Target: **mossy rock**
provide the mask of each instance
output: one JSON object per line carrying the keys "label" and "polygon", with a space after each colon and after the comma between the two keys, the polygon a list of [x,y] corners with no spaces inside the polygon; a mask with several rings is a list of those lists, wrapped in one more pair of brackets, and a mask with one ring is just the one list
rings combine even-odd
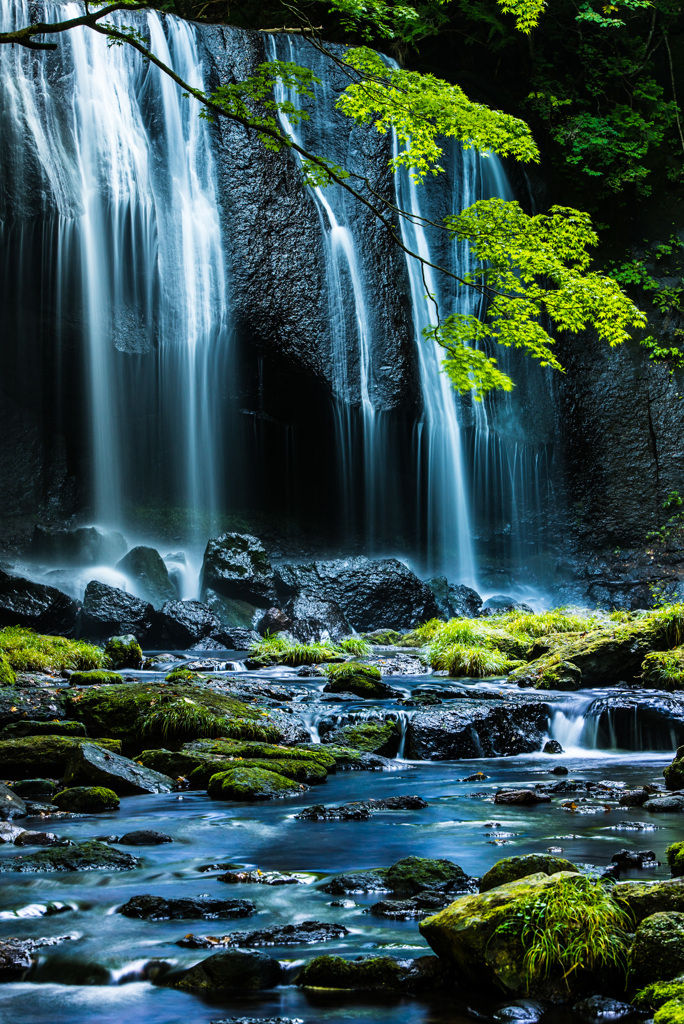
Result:
{"label": "mossy rock", "polygon": [[5,655],[0,654],[0,686],[8,686],[16,684],[16,675]]}
{"label": "mossy rock", "polygon": [[192,788],[202,788],[207,787],[211,779],[217,774],[228,772],[235,768],[261,769],[301,783],[309,784],[319,784],[325,782],[327,777],[327,768],[311,761],[290,759],[281,761],[268,759],[233,760],[229,758],[223,758],[202,764],[195,768],[188,777],[188,782]]}
{"label": "mossy rock", "polygon": [[214,799],[243,801],[267,800],[300,795],[306,787],[270,770],[246,765],[218,773],[210,778],[207,789],[208,795]]}
{"label": "mossy rock", "polygon": [[639,674],[646,655],[655,650],[662,650],[668,647],[668,627],[656,617],[645,616],[636,620],[619,623],[611,622],[583,633],[559,633],[546,637],[532,648],[532,656],[542,647],[547,651],[537,657],[524,669],[515,671],[509,679],[541,689],[576,689],[616,683],[621,680],[634,680]]}
{"label": "mossy rock", "polygon": [[676,998],[664,1003],[656,1012],[653,1018],[654,1024],[684,1024],[684,998]]}
{"label": "mossy rock", "polygon": [[330,768],[335,767],[335,758],[326,748],[316,745],[314,749],[303,749],[299,747],[290,747],[278,744],[221,737],[216,739],[204,739],[184,744],[182,750],[189,754],[200,753],[233,757],[284,760],[288,759],[303,760]]}
{"label": "mossy rock", "polygon": [[12,783],[11,790],[23,800],[50,801],[59,788],[56,783],[49,779],[39,778],[30,778],[32,779],[20,780]]}
{"label": "mossy rock", "polygon": [[105,787],[94,786],[90,787],[83,786],[65,789],[58,793],[52,798],[52,802],[62,811],[81,813],[96,813],[113,810],[119,807],[120,800],[116,793]]}
{"label": "mossy rock", "polygon": [[[146,717],[166,704],[185,700],[225,721],[226,734],[246,738],[272,740],[280,738],[280,730],[271,723],[257,710],[232,697],[215,691],[206,686],[180,683],[140,682],[119,686],[106,686],[69,692],[65,696],[70,716],[84,723],[90,736],[112,736],[121,738],[125,749],[130,751],[140,744],[136,739],[141,723]],[[161,740],[159,745],[167,747],[169,743]],[[154,745],[148,738],[147,747]]]}
{"label": "mossy rock", "polygon": [[190,684],[201,683],[205,677],[198,673],[187,668],[180,666],[169,672],[165,677],[165,682],[190,683]]}
{"label": "mossy rock", "polygon": [[627,908],[637,923],[656,913],[673,911],[684,913],[684,878],[674,878],[651,882],[626,881],[616,884],[613,889],[613,895],[616,900]]}
{"label": "mossy rock", "polygon": [[665,1003],[673,999],[679,999],[684,1000],[684,974],[668,981],[657,981],[649,984],[636,993],[631,1003],[638,1009],[644,1011],[656,1010]]}
{"label": "mossy rock", "polygon": [[124,684],[124,679],[119,673],[112,671],[97,669],[80,672],[73,672],[69,679],[70,686],[108,685]]}
{"label": "mossy rock", "polygon": [[529,854],[504,858],[495,863],[485,874],[482,878],[479,889],[480,893],[485,893],[496,887],[507,884],[530,875],[542,873],[550,876],[560,871],[572,872],[579,872],[578,868],[567,859],[547,854]]}
{"label": "mossy rock", "polygon": [[304,987],[350,990],[397,990],[405,971],[397,961],[389,957],[375,957],[351,961],[338,956],[323,955],[313,959],[302,969],[297,978],[297,986]]}
{"label": "mossy rock", "polygon": [[[27,779],[42,773],[50,776],[61,777],[75,749],[88,741],[68,736],[37,735],[0,741],[0,777],[14,779]],[[121,750],[121,742],[117,740],[101,739],[96,744],[118,754]]]}
{"label": "mossy rock", "polygon": [[[326,743],[323,747],[325,753],[333,759],[335,768],[341,770],[380,770],[391,767],[391,762],[381,755],[371,754],[358,748],[347,747]],[[313,745],[317,750],[322,748],[318,745]],[[297,749],[302,749],[301,744]]]}
{"label": "mossy rock", "polygon": [[348,662],[342,665],[330,666],[327,671],[328,681],[324,688],[325,692],[335,693],[348,692],[366,699],[380,699],[394,695],[395,691],[382,680],[380,671],[377,667],[356,662]]}
{"label": "mossy rock", "polygon": [[667,862],[673,877],[680,877],[684,876],[684,842],[676,842],[667,847],[666,854]]}
{"label": "mossy rock", "polygon": [[466,874],[460,866],[446,859],[438,859],[409,856],[398,861],[387,869],[385,873],[385,881],[393,893],[412,895],[434,887],[466,878]]}
{"label": "mossy rock", "polygon": [[102,842],[92,840],[68,847],[52,847],[25,855],[0,859],[0,872],[39,873],[72,872],[96,870],[108,873],[133,869],[140,865],[140,859],[128,853],[114,849]]}
{"label": "mossy rock", "polygon": [[657,912],[646,918],[638,925],[630,953],[630,971],[637,984],[657,980],[669,980],[684,972],[684,912]]}
{"label": "mossy rock", "polygon": [[684,689],[684,647],[681,646],[668,651],[651,652],[645,658],[642,665],[642,682],[644,687],[662,689],[672,692]]}
{"label": "mossy rock", "polygon": [[197,992],[209,996],[214,993],[228,992],[236,990],[240,993],[275,988],[282,980],[282,965],[262,951],[250,949],[231,949],[215,954],[185,971],[181,977],[173,982],[173,987],[182,991]]}
{"label": "mossy rock", "polygon": [[65,637],[40,634],[27,627],[13,626],[0,630],[0,654],[16,672],[37,672],[56,673],[66,669],[75,670],[85,670],[104,667],[107,663],[107,657],[102,649],[85,641],[69,639]]}
{"label": "mossy rock", "polygon": [[667,789],[674,790],[684,789],[684,746],[680,746],[677,750],[673,761],[663,771]]}
{"label": "mossy rock", "polygon": [[61,721],[39,721],[26,719],[6,724],[0,731],[0,740],[41,735],[49,735],[79,737],[85,738],[86,734],[85,726],[80,722],[67,720]]}
{"label": "mossy rock", "polygon": [[367,641],[373,645],[384,646],[396,646],[402,638],[402,634],[395,630],[388,629],[386,630],[379,629],[372,632],[361,634],[361,638]]}
{"label": "mossy rock", "polygon": [[[568,992],[562,970],[554,972],[529,990],[524,963],[526,951],[521,938],[520,920],[526,904],[543,895],[545,891],[565,879],[582,879],[580,875],[563,872],[549,876],[540,872],[477,895],[462,896],[443,910],[421,922],[420,931],[437,955],[450,963],[459,979],[490,992],[498,990],[508,995],[553,998],[567,996]],[[569,985],[575,985],[580,971],[569,979]]]}
{"label": "mossy rock", "polygon": [[140,669],[143,664],[143,652],[135,636],[128,634],[112,637],[106,642],[104,650],[112,669]]}
{"label": "mossy rock", "polygon": [[392,720],[387,720],[379,722],[362,722],[349,725],[335,730],[333,737],[335,743],[372,753],[376,753],[388,757],[396,757],[401,737],[401,729],[398,723]]}

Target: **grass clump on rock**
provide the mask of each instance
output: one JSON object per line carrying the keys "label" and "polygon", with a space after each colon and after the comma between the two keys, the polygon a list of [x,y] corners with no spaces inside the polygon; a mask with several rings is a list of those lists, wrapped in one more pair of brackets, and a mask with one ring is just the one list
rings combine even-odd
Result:
{"label": "grass clump on rock", "polygon": [[359,636],[354,636],[343,639],[335,645],[342,653],[356,657],[364,657],[372,654],[372,646],[367,640]]}
{"label": "grass clump on rock", "polygon": [[125,668],[138,669],[143,666],[143,652],[136,638],[130,634],[110,638],[105,645],[105,652],[112,668],[117,669]]}
{"label": "grass clump on rock", "polygon": [[0,654],[15,671],[59,672],[65,669],[78,670],[98,669],[107,665],[108,661],[106,654],[101,648],[83,641],[39,634],[28,628],[16,626],[0,629]]}
{"label": "grass clump on rock", "polygon": [[684,997],[670,1000],[663,1004],[656,1012],[653,1018],[654,1024],[684,1024]]}
{"label": "grass clump on rock", "polygon": [[666,854],[667,862],[673,877],[680,877],[684,876],[684,842],[676,842],[667,847]]}
{"label": "grass clump on rock", "polygon": [[671,980],[652,982],[636,993],[631,1003],[639,1010],[650,1011],[658,1009],[666,1003],[676,999],[684,1002],[684,974]]}
{"label": "grass clump on rock", "polygon": [[122,676],[117,672],[99,669],[73,672],[69,679],[70,685],[77,686],[122,684],[124,681]]}
{"label": "grass clump on rock", "polygon": [[143,718],[138,729],[141,739],[160,741],[164,743],[182,743],[195,739],[225,737],[240,739],[261,739],[267,742],[279,738],[279,731],[273,727],[266,725],[254,718],[230,717],[216,713],[190,696],[175,696],[163,697],[155,708]]}
{"label": "grass clump on rock", "polygon": [[569,991],[569,978],[578,971],[617,970],[626,977],[628,970],[628,955],[632,920],[629,912],[614,901],[609,891],[601,882],[580,876],[561,879],[557,884],[522,902],[515,918],[500,928],[519,928],[521,942],[525,951],[523,965],[528,991],[534,991],[539,982],[560,971]]}
{"label": "grass clump on rock", "polygon": [[14,671],[6,657],[4,655],[0,655],[0,686],[8,686],[13,685],[16,681],[16,676]]}
{"label": "grass clump on rock", "polygon": [[264,666],[273,665],[286,665],[294,667],[341,660],[343,655],[339,647],[331,642],[300,643],[289,638],[281,633],[277,633],[252,644],[250,648],[250,661]]}
{"label": "grass clump on rock", "polygon": [[395,692],[382,679],[380,670],[375,666],[368,665],[353,661],[338,665],[331,665],[325,670],[329,680],[323,689],[327,692],[336,693],[349,692],[366,699],[381,698],[390,696]]}
{"label": "grass clump on rock", "polygon": [[643,686],[648,687],[662,689],[670,691],[684,690],[684,648],[678,647],[671,650],[660,652],[650,652],[643,661]]}

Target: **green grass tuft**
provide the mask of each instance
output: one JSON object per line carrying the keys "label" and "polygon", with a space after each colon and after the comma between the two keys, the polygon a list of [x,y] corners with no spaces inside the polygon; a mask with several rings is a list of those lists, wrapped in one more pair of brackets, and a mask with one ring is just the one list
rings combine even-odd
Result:
{"label": "green grass tuft", "polygon": [[63,637],[38,634],[28,628],[16,626],[0,629],[0,652],[15,671],[57,672],[64,669],[87,670],[106,667],[108,660],[102,649],[86,642],[68,639]]}
{"label": "green grass tuft", "polygon": [[242,718],[231,718],[218,715],[187,697],[173,697],[163,700],[157,708],[144,717],[139,726],[139,734],[141,739],[167,743],[181,743],[197,739],[223,737],[237,739],[256,739],[271,743],[280,738],[280,731],[275,727],[261,721]]}
{"label": "green grass tuft", "polygon": [[354,657],[368,656],[372,654],[372,647],[370,643],[359,636],[354,636],[343,639],[336,644],[337,649],[345,654],[356,656]]}
{"label": "green grass tuft", "polygon": [[250,650],[250,658],[261,661],[265,664],[280,664],[294,667],[302,665],[318,664],[331,661],[340,660],[343,656],[339,648],[329,642],[304,644],[292,641],[281,634],[277,633],[251,645]]}
{"label": "green grass tuft", "polygon": [[453,643],[447,646],[438,647],[430,652],[430,663],[433,669],[446,671],[452,676],[476,678],[481,678],[489,676],[505,675],[511,669],[511,662],[505,654],[498,650],[485,647],[471,646],[457,643]]}

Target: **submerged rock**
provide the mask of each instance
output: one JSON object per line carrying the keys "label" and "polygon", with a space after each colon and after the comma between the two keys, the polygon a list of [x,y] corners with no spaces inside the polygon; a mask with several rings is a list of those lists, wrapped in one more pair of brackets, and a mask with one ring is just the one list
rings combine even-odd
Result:
{"label": "submerged rock", "polygon": [[132,596],[119,589],[109,586],[98,581],[90,581],[86,588],[80,618],[79,630],[81,635],[96,640],[103,640],[114,635],[132,634],[140,640],[144,641],[152,630],[155,613],[152,604]]}
{"label": "submerged rock", "polygon": [[366,820],[373,816],[374,812],[384,810],[419,810],[428,807],[428,803],[419,796],[397,796],[395,797],[363,800],[337,806],[315,805],[304,809],[294,816],[298,819],[313,821],[342,820]]}
{"label": "submerged rock", "polygon": [[338,956],[322,955],[310,961],[297,976],[297,984],[302,987],[359,991],[371,991],[390,992],[394,994],[420,992],[431,992],[440,989],[453,987],[453,982],[444,964],[435,957],[428,956],[410,960],[396,960],[390,957],[361,957],[352,961]]}
{"label": "submerged rock", "polygon": [[231,945],[243,947],[280,946],[325,942],[339,939],[349,934],[349,930],[341,925],[327,922],[305,921],[300,923],[252,931],[235,931],[218,938],[211,936],[206,937],[189,935],[178,941],[179,946],[198,949],[209,948],[219,945]]}
{"label": "submerged rock", "polygon": [[143,846],[153,846],[165,844],[173,842],[173,838],[165,833],[154,830],[139,830],[124,834],[118,841],[120,845]]}
{"label": "submerged rock", "polygon": [[96,870],[109,872],[130,870],[140,865],[140,860],[132,855],[113,849],[104,843],[92,840],[81,844],[68,847],[46,849],[35,853],[0,860],[0,872],[13,872],[30,873],[87,871]]}
{"label": "submerged rock", "polygon": [[83,743],[73,751],[65,770],[64,781],[66,787],[95,786],[102,786],[112,790],[119,796],[171,792],[175,784],[173,779],[144,767],[120,755],[103,749],[91,743]]}
{"label": "submerged rock", "polygon": [[0,628],[7,626],[21,626],[28,627],[45,634],[72,636],[75,631],[79,609],[79,605],[65,594],[53,587],[35,583],[23,578],[11,575],[0,569]]}
{"label": "submerged rock", "polygon": [[278,961],[261,952],[231,949],[210,957],[186,971],[179,979],[173,981],[173,987],[185,991],[212,993],[235,990],[250,991],[273,988],[281,982],[283,971]]}
{"label": "submerged rock", "polygon": [[117,909],[117,912],[127,917],[154,921],[167,920],[240,918],[249,916],[255,913],[256,909],[252,901],[241,899],[220,899],[184,897],[168,898],[146,894],[133,897]]}

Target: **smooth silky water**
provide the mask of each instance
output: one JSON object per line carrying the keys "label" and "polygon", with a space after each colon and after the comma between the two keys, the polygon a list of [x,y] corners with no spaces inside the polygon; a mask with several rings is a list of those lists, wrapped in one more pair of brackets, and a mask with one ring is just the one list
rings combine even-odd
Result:
{"label": "smooth silky water", "polygon": [[[617,849],[651,849],[662,862],[667,844],[682,836],[678,820],[629,807],[591,813],[563,809],[566,796],[532,807],[500,806],[492,802],[497,787],[557,781],[551,769],[562,763],[569,769],[568,779],[613,780],[630,787],[662,781],[662,769],[671,758],[671,748],[665,751],[591,749],[581,744],[593,736],[589,707],[603,693],[543,694],[549,709],[549,735],[564,735],[576,744],[561,755],[538,754],[447,762],[393,761],[393,771],[339,772],[298,798],[249,804],[214,802],[201,791],[122,799],[120,811],[68,820],[25,822],[30,827],[49,829],[78,842],[150,827],[172,835],[174,844],[128,850],[142,856],[142,868],[110,876],[98,871],[64,875],[0,875],[0,936],[32,937],[71,934],[71,941],[43,951],[33,982],[0,986],[0,1020],[9,1024],[78,1024],[82,1022],[145,1024],[202,1024],[232,1016],[288,1016],[309,1022],[365,1020],[398,1024],[445,1024],[461,1020],[468,1001],[382,998],[366,994],[306,993],[286,984],[271,992],[223,997],[212,1003],[151,984],[149,961],[188,966],[212,955],[212,950],[189,950],[175,945],[185,934],[216,935],[313,920],[343,923],[351,933],[342,939],[313,945],[265,947],[267,953],[293,966],[318,954],[420,956],[429,952],[414,921],[389,921],[364,912],[381,894],[353,895],[355,907],[334,907],[320,887],[326,876],[345,871],[386,866],[407,855],[450,858],[471,875],[481,875],[501,857],[558,848],[573,862],[605,870]],[[173,896],[241,897],[254,900],[257,915],[239,920],[155,922],[131,920],[114,912],[118,906],[139,893]],[[251,674],[296,688],[290,712],[319,727],[327,720],[393,716],[407,719],[415,710],[392,701],[327,702],[321,699],[322,680],[300,680],[290,669]],[[430,805],[422,811],[383,811],[366,821],[301,822],[293,817],[301,807],[407,794],[420,794]],[[308,874],[305,885],[230,885],[217,881],[218,868],[203,873],[199,868],[217,862]],[[390,679],[406,696],[419,687],[512,693],[503,681],[450,680],[426,675]],[[32,906],[58,901],[74,908],[54,916],[34,917]],[[631,875],[645,878],[666,877],[663,865]],[[459,781],[479,771],[487,777],[477,782]],[[0,858],[16,855],[16,848],[2,847]]]}

